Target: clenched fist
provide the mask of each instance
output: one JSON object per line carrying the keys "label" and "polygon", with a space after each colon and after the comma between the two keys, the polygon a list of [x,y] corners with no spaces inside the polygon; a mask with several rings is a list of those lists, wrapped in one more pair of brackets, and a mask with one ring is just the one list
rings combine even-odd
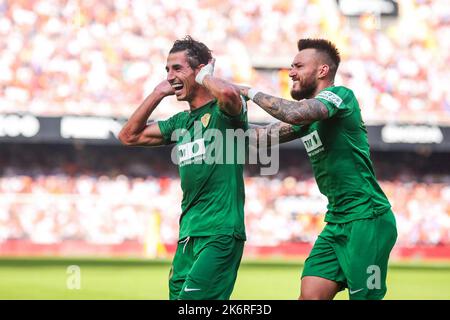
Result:
{"label": "clenched fist", "polygon": [[175,90],[169,82],[170,81],[164,80],[162,82],[157,85],[154,89],[154,93],[155,92],[165,97],[166,96],[174,95],[175,94]]}

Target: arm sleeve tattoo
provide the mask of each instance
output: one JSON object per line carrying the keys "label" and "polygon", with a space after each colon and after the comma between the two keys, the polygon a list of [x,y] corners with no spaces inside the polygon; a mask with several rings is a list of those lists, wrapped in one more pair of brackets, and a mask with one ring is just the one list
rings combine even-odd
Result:
{"label": "arm sleeve tattoo", "polygon": [[307,99],[299,101],[292,101],[276,97],[260,92],[258,92],[253,99],[254,102],[271,115],[281,121],[291,124],[309,124],[315,121],[328,118],[328,110],[323,103],[316,99]]}
{"label": "arm sleeve tattoo", "polygon": [[268,147],[272,145],[284,143],[298,138],[298,134],[294,131],[291,124],[280,122],[276,122],[265,126],[261,126],[249,124],[250,128],[254,130],[253,134],[257,141],[258,145],[264,145]]}

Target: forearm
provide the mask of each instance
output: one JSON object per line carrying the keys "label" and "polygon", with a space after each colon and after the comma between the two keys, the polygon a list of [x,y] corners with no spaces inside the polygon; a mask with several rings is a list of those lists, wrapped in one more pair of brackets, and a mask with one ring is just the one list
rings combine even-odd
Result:
{"label": "forearm", "polygon": [[280,122],[276,122],[271,124],[263,126],[253,125],[255,124],[249,124],[249,128],[252,129],[254,139],[257,141],[258,145],[265,145],[269,147],[273,145],[279,144],[291,141],[299,137],[291,125],[286,123]]}
{"label": "forearm", "polygon": [[215,77],[211,75],[206,75],[208,76],[205,76],[202,83],[205,88],[207,88],[210,93],[220,101],[223,101],[227,99],[229,93],[237,93],[239,92],[235,89],[233,85],[227,82],[222,79]]}
{"label": "forearm", "polygon": [[131,137],[139,135],[147,126],[147,121],[150,116],[164,97],[165,96],[156,92],[153,93],[146,97],[146,98],[131,116],[123,127],[120,133],[120,136],[125,137]]}
{"label": "forearm", "polygon": [[218,99],[219,105],[223,110],[232,115],[239,114],[241,109],[241,102],[239,92],[232,84],[225,81],[219,78],[209,75],[204,77],[202,84],[212,95]]}
{"label": "forearm", "polygon": [[318,120],[324,119],[328,117],[328,110],[321,102],[315,99],[310,99],[299,101],[292,101],[276,97],[260,92],[255,94],[252,100],[269,114],[281,121],[291,124],[308,124]]}

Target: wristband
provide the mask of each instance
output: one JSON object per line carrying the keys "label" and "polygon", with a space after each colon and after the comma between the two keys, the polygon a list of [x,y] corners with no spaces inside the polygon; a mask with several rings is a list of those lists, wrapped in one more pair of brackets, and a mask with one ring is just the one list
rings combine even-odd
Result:
{"label": "wristband", "polygon": [[255,96],[259,91],[255,89],[251,88],[248,91],[248,96],[253,102],[253,100]]}
{"label": "wristband", "polygon": [[208,75],[208,73],[203,73],[199,72],[195,78],[195,80],[197,83],[202,85],[203,83],[203,81],[206,75]]}
{"label": "wristband", "polygon": [[203,83],[203,81],[206,75],[212,75],[214,71],[214,64],[212,63],[210,63],[206,65],[202,67],[202,68],[198,73],[195,78],[195,80],[197,83],[202,85]]}

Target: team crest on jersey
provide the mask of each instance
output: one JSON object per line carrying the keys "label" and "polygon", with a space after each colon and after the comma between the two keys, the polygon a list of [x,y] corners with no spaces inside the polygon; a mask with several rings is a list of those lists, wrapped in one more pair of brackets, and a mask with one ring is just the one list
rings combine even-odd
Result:
{"label": "team crest on jersey", "polygon": [[208,113],[207,113],[201,117],[201,122],[205,128],[208,126],[210,119],[211,115]]}

